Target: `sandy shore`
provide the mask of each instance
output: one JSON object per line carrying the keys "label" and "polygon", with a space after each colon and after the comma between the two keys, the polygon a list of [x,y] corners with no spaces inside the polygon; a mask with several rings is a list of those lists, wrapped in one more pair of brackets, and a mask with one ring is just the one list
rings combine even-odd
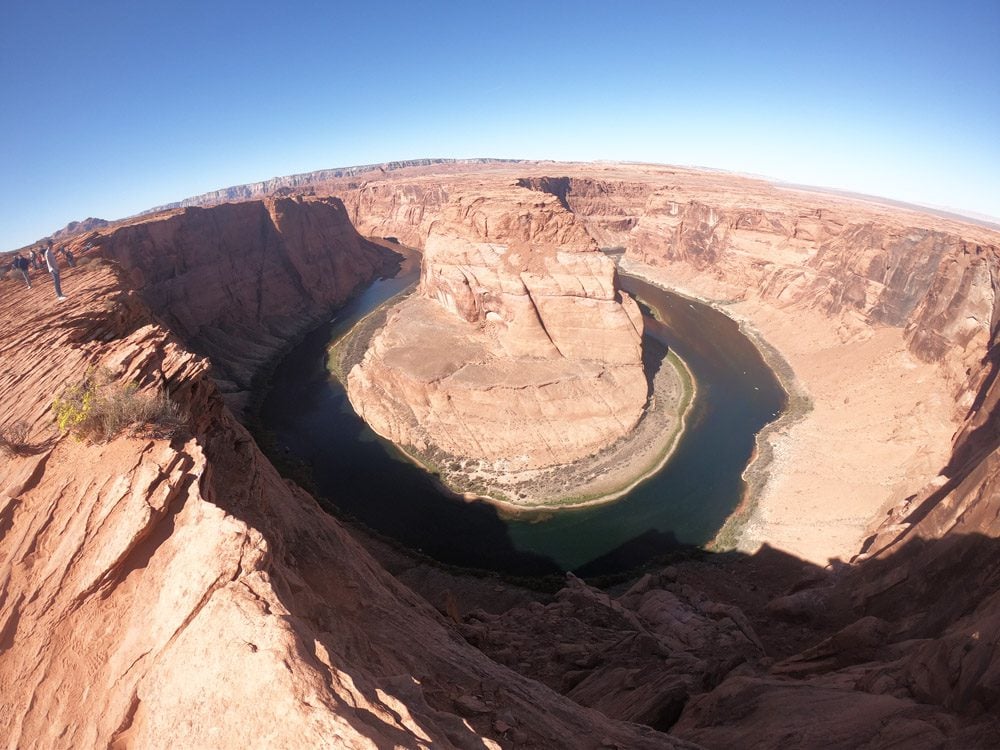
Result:
{"label": "sandy shore", "polygon": [[[739,321],[748,333],[772,347],[786,363],[786,386],[812,405],[783,418],[761,435],[758,455],[770,465],[750,469],[759,476],[736,531],[737,548],[751,553],[765,543],[822,566],[834,559],[846,560],[857,553],[868,528],[892,504],[920,490],[945,465],[956,423],[945,377],[938,367],[918,361],[906,349],[901,328],[872,328],[855,317],[830,318],[816,311],[780,310],[767,301],[752,300],[716,306]],[[727,291],[700,277],[628,262],[628,272],[700,299],[725,298]]]}

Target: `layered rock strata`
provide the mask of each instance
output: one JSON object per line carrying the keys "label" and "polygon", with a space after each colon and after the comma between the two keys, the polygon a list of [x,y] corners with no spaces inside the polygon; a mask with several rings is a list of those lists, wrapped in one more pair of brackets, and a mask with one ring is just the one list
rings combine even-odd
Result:
{"label": "layered rock strata", "polygon": [[610,445],[636,426],[647,400],[647,383],[641,360],[642,319],[635,301],[617,289],[614,266],[556,199],[516,189],[496,196],[488,191],[453,200],[434,224],[426,243],[418,293],[394,308],[363,359],[348,375],[348,392],[355,409],[380,434],[423,455],[442,452],[452,458],[472,460],[478,470],[508,475],[570,463]]}
{"label": "layered rock strata", "polygon": [[[494,663],[462,640],[428,604],[391,578],[310,496],[280,478],[226,406],[208,373],[228,362],[211,362],[192,353],[131,288],[131,280],[156,278],[138,247],[134,256],[85,256],[76,269],[64,269],[63,284],[73,303],[59,302],[40,283],[31,290],[7,281],[0,308],[5,334],[0,340],[0,426],[4,440],[0,495],[0,730],[5,747],[69,748],[144,747],[500,748],[512,746],[669,748],[689,745],[648,729],[610,720]],[[167,390],[186,416],[186,428],[171,439],[140,431],[97,446],[57,433],[50,410],[52,397],[91,367],[105,367],[118,381]],[[230,259],[211,230],[195,248],[204,263],[233,263],[234,282],[254,284],[259,278],[250,265]],[[292,301],[265,297],[262,308],[278,314]],[[209,227],[234,213],[226,209],[203,217]],[[220,324],[203,306],[200,325]],[[332,292],[347,282],[325,279],[321,287]]]}
{"label": "layered rock strata", "polygon": [[[504,185],[516,178],[570,206],[604,245],[626,245],[648,196],[658,189],[723,212],[744,203],[821,222],[828,253],[792,243],[807,223],[760,223],[757,246],[719,241],[715,262],[700,266],[695,240],[680,257],[666,258],[665,234],[655,232],[628,252],[706,296],[732,301],[761,325],[771,313],[823,321],[833,338],[877,343],[880,330],[898,333],[914,362],[939,361],[958,424],[939,477],[912,492],[874,524],[857,560],[826,571],[769,551],[683,562],[610,593],[571,580],[555,598],[507,607],[495,581],[466,579],[446,585],[478,590],[492,611],[462,610],[445,591],[439,613],[393,579],[304,493],[280,479],[227,408],[207,372],[243,368],[239,347],[221,348],[213,363],[195,356],[131,286],[155,257],[117,268],[90,261],[62,275],[71,303],[58,303],[42,283],[29,292],[13,281],[0,282],[0,430],[24,425],[24,433],[3,460],[0,482],[0,732],[8,747],[279,747],[685,747],[691,740],[704,747],[998,747],[998,559],[1000,314],[996,233],[941,218],[816,195],[807,198],[737,178],[667,168],[546,164],[500,168]],[[175,439],[124,436],[102,447],[78,443],[53,431],[50,397],[94,364],[149,388],[163,384],[189,413],[188,433]],[[380,225],[386,234],[430,236],[434,209],[400,212],[418,224]],[[479,174],[422,176],[453,195],[492,178]],[[925,240],[927,232],[943,235],[941,259],[929,264]],[[851,224],[870,224],[879,231],[834,243]],[[872,320],[902,311],[898,328],[873,328]],[[253,289],[249,264],[235,264],[231,272]],[[607,717],[648,723],[672,736]]]}
{"label": "layered rock strata", "polygon": [[[322,188],[342,196],[357,226],[424,245],[441,215],[444,195],[452,199],[498,184],[513,184],[557,200],[602,247],[622,249],[632,272],[718,304],[792,364],[802,404],[817,407],[794,425],[780,424],[762,437],[759,456],[774,458],[779,475],[757,483],[755,497],[766,500],[742,528],[746,550],[768,541],[815,561],[854,555],[873,514],[918,492],[948,460],[951,438],[972,401],[983,354],[990,338],[996,293],[995,260],[1000,232],[955,218],[856,196],[788,188],[741,176],[654,165],[524,163],[459,169],[440,165],[435,174],[415,168],[353,186],[331,183]],[[851,507],[839,507],[845,486]]]}
{"label": "layered rock strata", "polygon": [[309,329],[335,305],[341,304],[365,283],[394,264],[393,254],[357,235],[341,202],[334,198],[271,198],[260,201],[221,205],[211,209],[186,208],[134,222],[86,239],[100,254],[128,269],[130,286],[139,293],[150,308],[197,353],[211,358],[214,378],[232,408],[242,413],[255,374],[296,336]]}

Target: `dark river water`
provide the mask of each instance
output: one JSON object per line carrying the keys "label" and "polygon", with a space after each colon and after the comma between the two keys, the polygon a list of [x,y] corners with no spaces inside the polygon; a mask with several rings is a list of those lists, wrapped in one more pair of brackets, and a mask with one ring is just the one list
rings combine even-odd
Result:
{"label": "dark river water", "polygon": [[522,575],[538,575],[567,569],[590,576],[627,571],[684,545],[702,545],[711,540],[741,499],[744,487],[741,475],[753,453],[755,434],[785,408],[786,394],[754,345],[739,330],[735,322],[714,309],[623,274],[622,286],[657,314],[658,321],[648,321],[646,346],[672,348],[688,365],[697,383],[697,395],[688,415],[686,431],[666,467],[617,501],[592,508],[505,517],[489,503],[456,501],[441,494],[426,475],[375,434],[355,415],[341,385],[326,372],[326,347],[372,309],[416,281],[417,271],[409,268],[395,278],[378,281],[338,312],[334,319],[305,338],[279,365],[260,409],[260,425],[271,434],[276,451],[307,465],[320,495],[342,513],[403,544],[445,563]]}

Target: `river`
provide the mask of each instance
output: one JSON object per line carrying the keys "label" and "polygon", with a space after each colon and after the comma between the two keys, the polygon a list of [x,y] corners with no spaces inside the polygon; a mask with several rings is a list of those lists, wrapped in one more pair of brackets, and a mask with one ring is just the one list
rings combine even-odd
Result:
{"label": "river", "polygon": [[543,511],[506,518],[489,503],[460,501],[441,495],[428,476],[375,434],[355,415],[341,385],[326,370],[326,347],[384,301],[413,284],[419,272],[410,261],[395,278],[378,280],[300,343],[278,364],[260,410],[260,424],[271,436],[272,451],[282,464],[291,459],[306,467],[323,502],[342,515],[444,563],[528,576],[572,569],[583,576],[627,571],[684,545],[702,545],[710,541],[741,500],[744,489],[742,474],[751,457],[757,432],[781,413],[787,402],[786,394],[752,342],[741,333],[736,323],[716,309],[622,274],[622,287],[642,301],[645,313],[653,313],[644,347],[670,346],[687,364],[697,383],[697,395],[688,413],[685,433],[665,467],[616,502],[574,510]]}

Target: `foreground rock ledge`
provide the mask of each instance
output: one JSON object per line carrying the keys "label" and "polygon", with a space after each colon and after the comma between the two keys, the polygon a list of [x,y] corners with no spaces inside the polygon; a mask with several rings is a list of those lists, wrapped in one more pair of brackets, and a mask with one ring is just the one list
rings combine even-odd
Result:
{"label": "foreground rock ledge", "polygon": [[[56,301],[50,285],[0,280],[0,430],[25,423],[27,452],[3,457],[0,481],[0,733],[6,747],[214,747],[655,748],[667,747],[856,748],[997,748],[1000,742],[1000,330],[1000,233],[942,219],[825,196],[793,194],[740,178],[637,165],[558,165],[584,178],[537,179],[539,188],[557,190],[605,245],[622,245],[705,295],[794,314],[788,330],[802,338],[801,312],[828,319],[831,337],[864,332],[868,326],[898,325],[913,356],[947,371],[959,422],[940,477],[890,509],[853,562],[831,575],[773,550],[660,569],[616,597],[570,580],[553,602],[511,607],[491,580],[467,579],[497,606],[485,613],[440,603],[444,618],[392,577],[307,496],[279,477],[226,407],[216,385],[243,373],[376,271],[338,201],[279,201],[170,212],[76,237],[68,245],[85,262],[90,241],[111,264],[81,262],[62,276],[72,304]],[[192,415],[189,440],[128,439],[97,447],[56,436],[49,409],[52,394],[94,364],[148,387],[163,385]],[[461,190],[457,176],[428,175],[425,184],[377,183],[346,191],[351,219],[367,234],[392,235],[419,246],[439,217],[436,198]],[[666,247],[646,225],[660,191],[673,195],[684,221]],[[856,495],[860,476],[887,476],[875,458],[848,464],[855,482],[834,484],[812,473],[812,494]],[[503,166],[464,178],[474,185],[553,170],[551,164]],[[846,456],[857,457],[868,436],[857,430]],[[711,217],[722,215],[717,242],[705,243]],[[607,717],[646,722],[672,736]]]}
{"label": "foreground rock ledge", "polygon": [[492,478],[519,476],[580,460],[614,443],[634,429],[645,409],[649,389],[642,365],[642,317],[634,300],[617,289],[616,268],[555,198],[512,186],[501,201],[486,196],[458,199],[449,205],[427,240],[418,293],[394,307],[360,363],[347,375],[348,394],[356,410],[375,431],[429,462],[460,460],[464,469],[490,487]]}
{"label": "foreground rock ledge", "polygon": [[[0,459],[0,727],[4,747],[67,748],[414,748],[597,747],[676,748],[691,746],[660,733],[609,719],[489,660],[462,640],[437,612],[385,572],[312,498],[280,477],[232,414],[210,376],[210,362],[194,354],[146,307],[153,288],[177,276],[172,265],[107,261],[123,238],[102,235],[102,248],[63,273],[72,304],[61,303],[40,283],[30,291],[12,281],[1,281],[0,318],[9,334],[0,339],[0,430],[23,423],[27,432]],[[91,366],[107,368],[117,379],[151,390],[163,386],[189,417],[186,432],[171,440],[123,436],[105,445],[92,445],[56,434],[50,412],[51,397]],[[248,203],[245,209],[227,208],[149,220],[141,229],[152,237],[187,236],[204,267],[228,266],[239,253],[259,249],[239,234],[245,216],[269,216]],[[357,237],[327,206],[293,206],[313,227],[345,235],[328,253],[340,264],[360,270],[368,254]],[[291,269],[302,248],[293,225],[276,223],[274,233],[259,232],[272,265]],[[248,268],[226,292],[254,299],[276,281]],[[315,299],[334,305],[351,278],[323,285]],[[129,279],[142,270],[146,286],[141,295],[131,290]],[[191,225],[225,228],[221,242]],[[203,325],[228,323],[201,311]],[[182,261],[185,247],[164,243]],[[274,313],[290,310],[272,295]]]}

